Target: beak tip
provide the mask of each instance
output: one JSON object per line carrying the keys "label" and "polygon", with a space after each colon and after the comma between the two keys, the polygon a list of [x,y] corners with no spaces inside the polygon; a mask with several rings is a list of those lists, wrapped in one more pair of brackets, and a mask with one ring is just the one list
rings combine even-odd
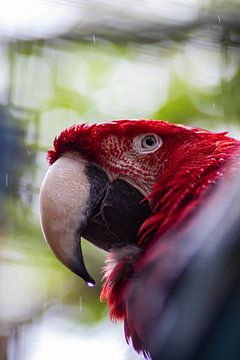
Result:
{"label": "beak tip", "polygon": [[88,287],[94,287],[96,283],[94,279],[90,276],[85,267],[81,253],[79,253],[79,257],[76,262],[74,262],[71,264],[68,263],[67,266],[68,268],[83,280]]}

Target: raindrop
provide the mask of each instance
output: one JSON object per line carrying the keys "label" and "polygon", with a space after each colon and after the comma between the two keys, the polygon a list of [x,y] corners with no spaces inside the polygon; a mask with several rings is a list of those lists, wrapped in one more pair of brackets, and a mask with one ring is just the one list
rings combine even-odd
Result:
{"label": "raindrop", "polygon": [[94,44],[96,41],[95,34],[92,35],[93,40]]}
{"label": "raindrop", "polygon": [[218,18],[219,24],[221,24],[221,19],[219,15]]}
{"label": "raindrop", "polygon": [[79,311],[81,314],[83,306],[83,300],[81,295],[79,298]]}
{"label": "raindrop", "polygon": [[8,187],[8,173],[6,173],[5,176],[5,186]]}

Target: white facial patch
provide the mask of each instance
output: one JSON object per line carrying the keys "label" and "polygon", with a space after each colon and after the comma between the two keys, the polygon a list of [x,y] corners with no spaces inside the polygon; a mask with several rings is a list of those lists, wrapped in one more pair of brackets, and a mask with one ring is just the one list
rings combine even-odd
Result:
{"label": "white facial patch", "polygon": [[159,149],[162,145],[163,141],[162,141],[161,137],[156,134],[142,134],[137,136],[136,136],[133,141],[133,148],[140,154],[146,154],[154,152]]}

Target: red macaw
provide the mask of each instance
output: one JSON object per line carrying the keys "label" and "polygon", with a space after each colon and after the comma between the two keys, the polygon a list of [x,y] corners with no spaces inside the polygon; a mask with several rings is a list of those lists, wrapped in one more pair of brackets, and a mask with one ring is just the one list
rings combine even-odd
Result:
{"label": "red macaw", "polygon": [[[111,318],[124,321],[126,339],[131,339],[133,346],[138,352],[143,351],[146,356],[150,353],[153,358],[159,358],[155,351],[157,334],[153,344],[149,333],[159,331],[159,341],[164,343],[164,337],[168,331],[168,321],[161,320],[165,327],[162,332],[154,324],[160,316],[170,294],[175,291],[177,280],[186,268],[190,258],[194,256],[199,242],[194,241],[199,235],[194,229],[196,216],[207,203],[214,202],[215,190],[223,178],[229,185],[240,167],[240,142],[222,133],[215,133],[201,129],[154,120],[118,120],[107,123],[75,125],[63,131],[54,141],[53,147],[48,153],[48,160],[51,165],[43,182],[40,196],[41,224],[45,237],[56,256],[70,269],[81,277],[90,285],[94,283],[83,262],[80,240],[81,236],[110,253],[106,264],[101,299],[107,301]],[[205,230],[201,221],[197,231]]]}

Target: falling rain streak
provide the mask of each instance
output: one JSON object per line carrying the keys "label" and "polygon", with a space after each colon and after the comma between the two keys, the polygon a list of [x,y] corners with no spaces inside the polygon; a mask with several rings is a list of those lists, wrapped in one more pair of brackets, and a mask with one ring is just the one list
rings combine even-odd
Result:
{"label": "falling rain streak", "polygon": [[79,313],[82,313],[83,307],[83,299],[81,295],[79,298]]}

